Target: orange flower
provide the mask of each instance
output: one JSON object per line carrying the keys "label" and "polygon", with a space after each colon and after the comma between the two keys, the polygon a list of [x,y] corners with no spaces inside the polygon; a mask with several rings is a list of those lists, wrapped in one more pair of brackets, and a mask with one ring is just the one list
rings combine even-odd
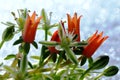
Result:
{"label": "orange flower", "polygon": [[30,18],[29,13],[26,19],[23,31],[22,37],[24,42],[32,43],[34,41],[37,28],[38,24],[39,24],[40,20],[42,17],[41,16],[36,19],[35,20],[36,14],[36,12],[34,12]]}
{"label": "orange flower", "polygon": [[84,47],[84,49],[82,53],[82,54],[88,58],[90,58],[99,47],[108,37],[109,36],[106,36],[102,37],[103,33],[104,32],[102,32],[98,34],[98,31],[95,31],[97,32],[93,34],[92,37],[91,36],[88,40],[88,45]]}
{"label": "orange flower", "polygon": [[82,15],[77,18],[77,13],[74,13],[74,15],[72,19],[71,17],[68,13],[67,15],[68,23],[68,32],[71,33],[72,33],[72,32],[78,36],[78,39],[77,37],[76,41],[80,41],[80,20],[82,16]]}
{"label": "orange flower", "polygon": [[[74,13],[74,15],[72,19],[71,17],[68,13],[67,15],[68,25],[68,33],[72,33],[77,35],[78,36],[76,40],[76,41],[80,41],[80,18],[83,16],[79,16],[77,19],[77,13]],[[55,41],[60,42],[60,39],[58,34],[58,30],[54,32],[52,36],[51,41]],[[58,53],[58,50],[55,49],[55,47],[49,47],[50,52],[53,53]],[[63,27],[64,30],[64,24],[61,20],[61,23]],[[65,31],[65,33],[66,33],[66,32]]]}

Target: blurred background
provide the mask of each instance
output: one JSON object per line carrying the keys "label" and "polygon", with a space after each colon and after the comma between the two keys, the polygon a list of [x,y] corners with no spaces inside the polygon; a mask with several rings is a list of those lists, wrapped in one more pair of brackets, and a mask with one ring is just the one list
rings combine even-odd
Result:
{"label": "blurred background", "polygon": [[[109,55],[110,57],[110,63],[107,65],[115,65],[119,67],[120,69],[120,1],[118,0],[109,0],[111,1],[103,0],[63,0],[0,0],[0,22],[4,22],[8,21],[15,22],[13,17],[11,14],[12,11],[17,13],[17,9],[22,9],[26,8],[32,11],[36,11],[39,16],[42,8],[44,8],[45,9],[47,13],[52,12],[53,12],[52,17],[52,23],[55,23],[60,21],[61,20],[66,20],[67,17],[66,16],[67,13],[71,14],[72,17],[75,11],[79,15],[83,15],[82,19],[81,20],[81,25],[80,29],[81,33],[81,39],[86,39],[91,35],[97,30],[99,30],[99,32],[103,31],[104,32],[104,36],[108,35],[109,37],[96,52],[94,56],[92,57],[96,57],[100,55]],[[0,51],[0,62],[3,62],[8,64],[9,61],[4,61],[4,57],[12,53],[16,54],[17,52],[17,47],[15,46],[13,47],[12,45],[14,40],[18,39],[18,37],[16,35],[13,40],[4,44],[4,45]],[[116,80],[120,79],[120,70],[119,73],[115,76],[111,78],[105,78],[101,80]],[[0,23],[0,42],[1,40],[1,36],[3,31],[6,27],[6,26]],[[35,55],[35,54],[39,55],[38,50],[35,50],[34,47],[31,51],[30,55]],[[37,37],[36,40],[41,40],[44,36],[45,35],[41,34],[37,33]]]}

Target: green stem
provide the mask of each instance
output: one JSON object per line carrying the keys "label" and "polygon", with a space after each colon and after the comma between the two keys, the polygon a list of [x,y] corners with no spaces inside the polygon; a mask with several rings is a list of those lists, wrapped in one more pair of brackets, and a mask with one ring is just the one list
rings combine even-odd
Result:
{"label": "green stem", "polygon": [[20,70],[22,73],[23,74],[27,73],[26,72],[27,64],[27,54],[23,54],[22,60],[21,61]]}
{"label": "green stem", "polygon": [[49,30],[45,29],[45,41],[47,41],[47,37],[48,31]]}
{"label": "green stem", "polygon": [[81,75],[80,80],[83,80],[86,75],[86,74],[90,72],[91,68],[88,69]]}
{"label": "green stem", "polygon": [[99,74],[94,80],[98,80],[99,78],[103,76],[103,73]]}

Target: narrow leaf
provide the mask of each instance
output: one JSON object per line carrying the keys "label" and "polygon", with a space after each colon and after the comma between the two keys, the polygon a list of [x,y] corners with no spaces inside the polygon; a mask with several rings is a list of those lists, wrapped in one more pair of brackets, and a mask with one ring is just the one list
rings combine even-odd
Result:
{"label": "narrow leaf", "polygon": [[31,56],[31,58],[38,60],[41,58],[38,56]]}
{"label": "narrow leaf", "polygon": [[52,59],[54,63],[56,62],[57,58],[57,54],[52,54]]}
{"label": "narrow leaf", "polygon": [[43,61],[49,56],[50,52],[46,50],[49,49],[47,47],[43,45],[41,49],[41,54],[40,58],[39,65],[42,65]]}
{"label": "narrow leaf", "polygon": [[88,57],[88,62],[89,64],[88,63],[89,67],[93,64],[93,58],[91,57],[89,59]]}
{"label": "narrow leaf", "polygon": [[7,55],[4,59],[4,60],[8,60],[16,57],[16,55],[14,54],[9,54],[11,55]]}
{"label": "narrow leaf", "polygon": [[69,61],[71,61],[75,64],[78,65],[78,61],[76,56],[72,50],[68,47],[63,48],[65,49],[67,57],[69,57],[67,58],[71,60]]}
{"label": "narrow leaf", "polygon": [[16,45],[22,43],[24,41],[21,39],[16,40],[13,44],[14,45]]}
{"label": "narrow leaf", "polygon": [[28,65],[29,65],[32,70],[33,68],[33,66],[30,61],[28,61]]}
{"label": "narrow leaf", "polygon": [[93,70],[97,69],[101,69],[105,67],[108,63],[109,61],[109,56],[103,55],[104,56],[99,56],[93,63],[91,66],[92,71]]}
{"label": "narrow leaf", "polygon": [[38,49],[38,46],[36,42],[35,41],[31,44],[37,49]]}
{"label": "narrow leaf", "polygon": [[30,48],[30,44],[29,43],[25,43],[23,47],[24,47],[24,53],[27,54],[29,53]]}
{"label": "narrow leaf", "polygon": [[104,70],[103,75],[109,77],[109,76],[113,76],[117,74],[119,70],[118,67],[115,66],[112,66],[108,67],[108,68]]}
{"label": "narrow leaf", "polygon": [[1,49],[4,43],[4,41],[3,39],[0,43],[0,49]]}
{"label": "narrow leaf", "polygon": [[41,41],[38,43],[48,46],[55,46],[59,44],[58,42],[54,41]]}
{"label": "narrow leaf", "polygon": [[87,58],[83,56],[81,60],[80,66],[83,66],[86,62]]}

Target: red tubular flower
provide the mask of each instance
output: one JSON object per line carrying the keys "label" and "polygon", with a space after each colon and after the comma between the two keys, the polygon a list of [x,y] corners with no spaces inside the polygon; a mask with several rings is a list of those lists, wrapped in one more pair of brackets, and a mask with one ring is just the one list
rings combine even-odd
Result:
{"label": "red tubular flower", "polygon": [[88,45],[84,47],[84,49],[82,53],[82,54],[88,58],[90,58],[99,47],[108,37],[109,36],[106,36],[102,37],[103,33],[104,32],[102,32],[98,34],[98,31],[96,31],[96,33],[92,35],[93,36],[89,38],[88,41]]}
{"label": "red tubular flower", "polygon": [[39,24],[40,20],[42,17],[41,16],[36,19],[35,20],[36,14],[36,12],[34,12],[30,18],[29,14],[26,19],[23,31],[22,37],[24,42],[31,43],[34,41],[37,28],[38,24]]}
{"label": "red tubular flower", "polygon": [[77,34],[78,38],[77,37],[76,41],[80,41],[80,20],[82,16],[82,15],[77,18],[77,13],[74,13],[74,15],[72,19],[71,17],[68,13],[67,15],[68,23],[68,32],[70,33],[74,32],[72,33]]}
{"label": "red tubular flower", "polygon": [[[67,15],[68,25],[68,33],[72,33],[78,36],[76,40],[76,41],[80,41],[80,20],[82,16],[79,16],[77,19],[77,13],[74,13],[74,15],[72,19],[71,17],[68,13]],[[58,30],[54,32],[52,36],[51,41],[55,41],[60,42],[60,39],[58,34]],[[55,49],[55,47],[49,47],[50,52],[53,53],[58,53],[58,50]],[[63,26],[64,28],[64,23],[61,22]],[[65,33],[66,33],[66,32],[65,31]]]}
{"label": "red tubular flower", "polygon": [[[60,39],[58,34],[58,30],[54,32],[52,36],[51,41],[61,42],[60,41]],[[58,50],[55,49],[55,47],[48,47],[51,53],[58,53]]]}

